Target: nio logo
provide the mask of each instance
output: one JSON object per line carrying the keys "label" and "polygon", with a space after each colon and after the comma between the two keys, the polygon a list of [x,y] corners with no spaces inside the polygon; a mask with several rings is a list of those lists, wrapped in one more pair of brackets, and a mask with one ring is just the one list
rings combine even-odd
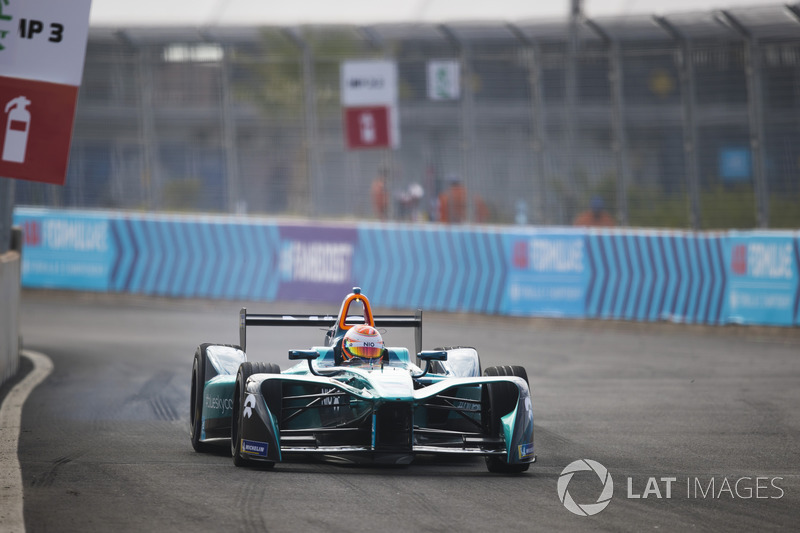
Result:
{"label": "nio logo", "polygon": [[245,401],[244,406],[243,414],[245,418],[250,418],[252,414],[252,408],[255,408],[256,404],[255,396],[252,394],[248,394]]}
{"label": "nio logo", "polygon": [[[560,500],[567,510],[579,516],[591,516],[597,514],[607,507],[613,496],[613,481],[611,475],[604,466],[597,462],[589,459],[581,459],[570,463],[561,473],[557,485],[557,489]],[[581,471],[594,471],[597,475],[603,485],[602,492],[595,503],[587,504],[579,504],[574,501],[567,489],[570,482],[574,474]]]}

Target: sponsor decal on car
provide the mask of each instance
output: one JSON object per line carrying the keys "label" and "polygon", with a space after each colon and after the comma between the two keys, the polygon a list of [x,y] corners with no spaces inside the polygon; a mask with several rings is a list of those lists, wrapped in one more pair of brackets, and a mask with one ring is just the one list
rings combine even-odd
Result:
{"label": "sponsor decal on car", "polygon": [[255,408],[256,404],[256,400],[254,394],[248,394],[245,401],[244,405],[243,414],[245,418],[250,418],[252,414],[252,408]]}
{"label": "sponsor decal on car", "polygon": [[259,456],[262,457],[267,457],[268,443],[261,442],[257,441],[252,441],[243,439],[241,442],[241,452],[246,454]]}
{"label": "sponsor decal on car", "polygon": [[534,447],[533,443],[526,443],[528,444],[519,445],[518,448],[519,458],[522,459],[533,457],[534,453]]}
{"label": "sponsor decal on car", "polygon": [[219,410],[223,411],[223,413],[231,411],[233,406],[233,402],[232,398],[224,398],[213,396],[215,397],[206,397],[206,408],[211,409]]}

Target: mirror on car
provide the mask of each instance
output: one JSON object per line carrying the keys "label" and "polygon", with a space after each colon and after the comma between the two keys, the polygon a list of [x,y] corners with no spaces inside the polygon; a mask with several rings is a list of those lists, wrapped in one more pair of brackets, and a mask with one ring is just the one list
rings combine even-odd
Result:
{"label": "mirror on car", "polygon": [[441,350],[435,350],[433,351],[422,351],[418,353],[418,359],[425,361],[442,361],[447,360],[447,351]]}
{"label": "mirror on car", "polygon": [[309,360],[316,359],[319,355],[318,351],[312,350],[289,350],[289,360]]}

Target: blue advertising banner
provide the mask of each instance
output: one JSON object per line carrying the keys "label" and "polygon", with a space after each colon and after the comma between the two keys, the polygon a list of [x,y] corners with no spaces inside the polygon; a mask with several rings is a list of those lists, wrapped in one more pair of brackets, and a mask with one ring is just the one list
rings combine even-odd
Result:
{"label": "blue advertising banner", "polygon": [[587,233],[587,249],[591,271],[591,278],[587,295],[585,311],[587,317],[648,321],[666,320],[675,322],[709,324],[723,324],[722,303],[726,285],[726,277],[722,262],[722,236],[715,234],[700,234],[677,232],[633,231]]}
{"label": "blue advertising banner", "polygon": [[113,259],[117,253],[110,235],[109,224],[106,216],[93,214],[50,211],[27,210],[14,216],[14,224],[22,227],[24,232],[24,251],[22,267],[23,286],[98,291],[108,290],[109,273]]}
{"label": "blue advertising banner", "polygon": [[255,301],[297,300],[336,303],[355,286],[361,286],[376,307],[508,315],[660,321],[711,325],[733,323],[785,326],[800,325],[800,234],[796,232],[692,232],[612,229],[532,228],[478,229],[430,224],[284,225],[265,219],[219,216],[146,215],[21,208],[15,211],[14,223],[23,228],[22,281],[24,287],[120,292],[187,298],[233,299]]}
{"label": "blue advertising banner", "polygon": [[354,283],[360,286],[375,305],[397,308],[420,308],[426,310],[488,313],[500,313],[500,298],[506,270],[502,249],[502,234],[498,232],[480,232],[434,225],[417,226],[376,224],[358,226],[357,260],[353,267]]}
{"label": "blue advertising banner", "polygon": [[508,268],[501,306],[501,313],[512,315],[566,317],[585,317],[585,302],[590,279],[590,271],[586,250],[586,240],[583,230],[554,232],[542,231],[506,234],[503,239],[503,249],[507,260]]}
{"label": "blue advertising banner", "polygon": [[276,225],[254,222],[244,223],[240,220],[223,217],[192,217],[170,216],[153,217],[135,216],[110,217],[111,236],[119,252],[114,259],[110,274],[109,287],[113,291],[190,298],[229,298],[271,301],[275,299],[279,281],[277,274],[279,239]]}
{"label": "blue advertising banner", "polygon": [[[300,299],[310,301],[335,302],[350,292],[353,286],[353,264],[357,235],[356,228],[345,228],[310,226],[279,226],[280,244],[280,257],[279,262],[280,284],[277,296],[279,300]],[[374,251],[366,251],[364,259],[369,254]]]}
{"label": "blue advertising banner", "polygon": [[753,234],[731,233],[725,243],[724,249],[725,267],[728,274],[728,289],[724,303],[724,313],[729,322],[746,324],[751,323],[789,326],[797,323],[798,287],[798,262],[797,239],[791,234]]}

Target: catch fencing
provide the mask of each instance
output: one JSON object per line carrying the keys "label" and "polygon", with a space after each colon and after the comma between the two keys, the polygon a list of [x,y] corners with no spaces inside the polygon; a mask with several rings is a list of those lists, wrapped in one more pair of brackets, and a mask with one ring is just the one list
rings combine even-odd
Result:
{"label": "catch fencing", "polygon": [[[66,187],[20,182],[16,188],[16,205],[292,216],[356,221],[374,218],[368,188],[381,167],[388,169],[391,219],[437,219],[436,200],[452,177],[468,186],[471,221],[486,205],[486,222],[497,224],[569,225],[596,195],[601,198],[619,226],[694,229],[796,228],[800,226],[800,21],[797,6],[755,4],[751,7],[659,17],[645,16],[569,21],[517,21],[512,23],[384,24],[371,26],[91,28]],[[344,61],[378,58],[397,64],[400,143],[396,149],[348,150],[345,145],[339,69]],[[427,71],[433,60],[455,63],[459,73],[458,95],[452,99],[431,99]],[[421,185],[425,197],[410,210],[406,193],[413,184]]]}

